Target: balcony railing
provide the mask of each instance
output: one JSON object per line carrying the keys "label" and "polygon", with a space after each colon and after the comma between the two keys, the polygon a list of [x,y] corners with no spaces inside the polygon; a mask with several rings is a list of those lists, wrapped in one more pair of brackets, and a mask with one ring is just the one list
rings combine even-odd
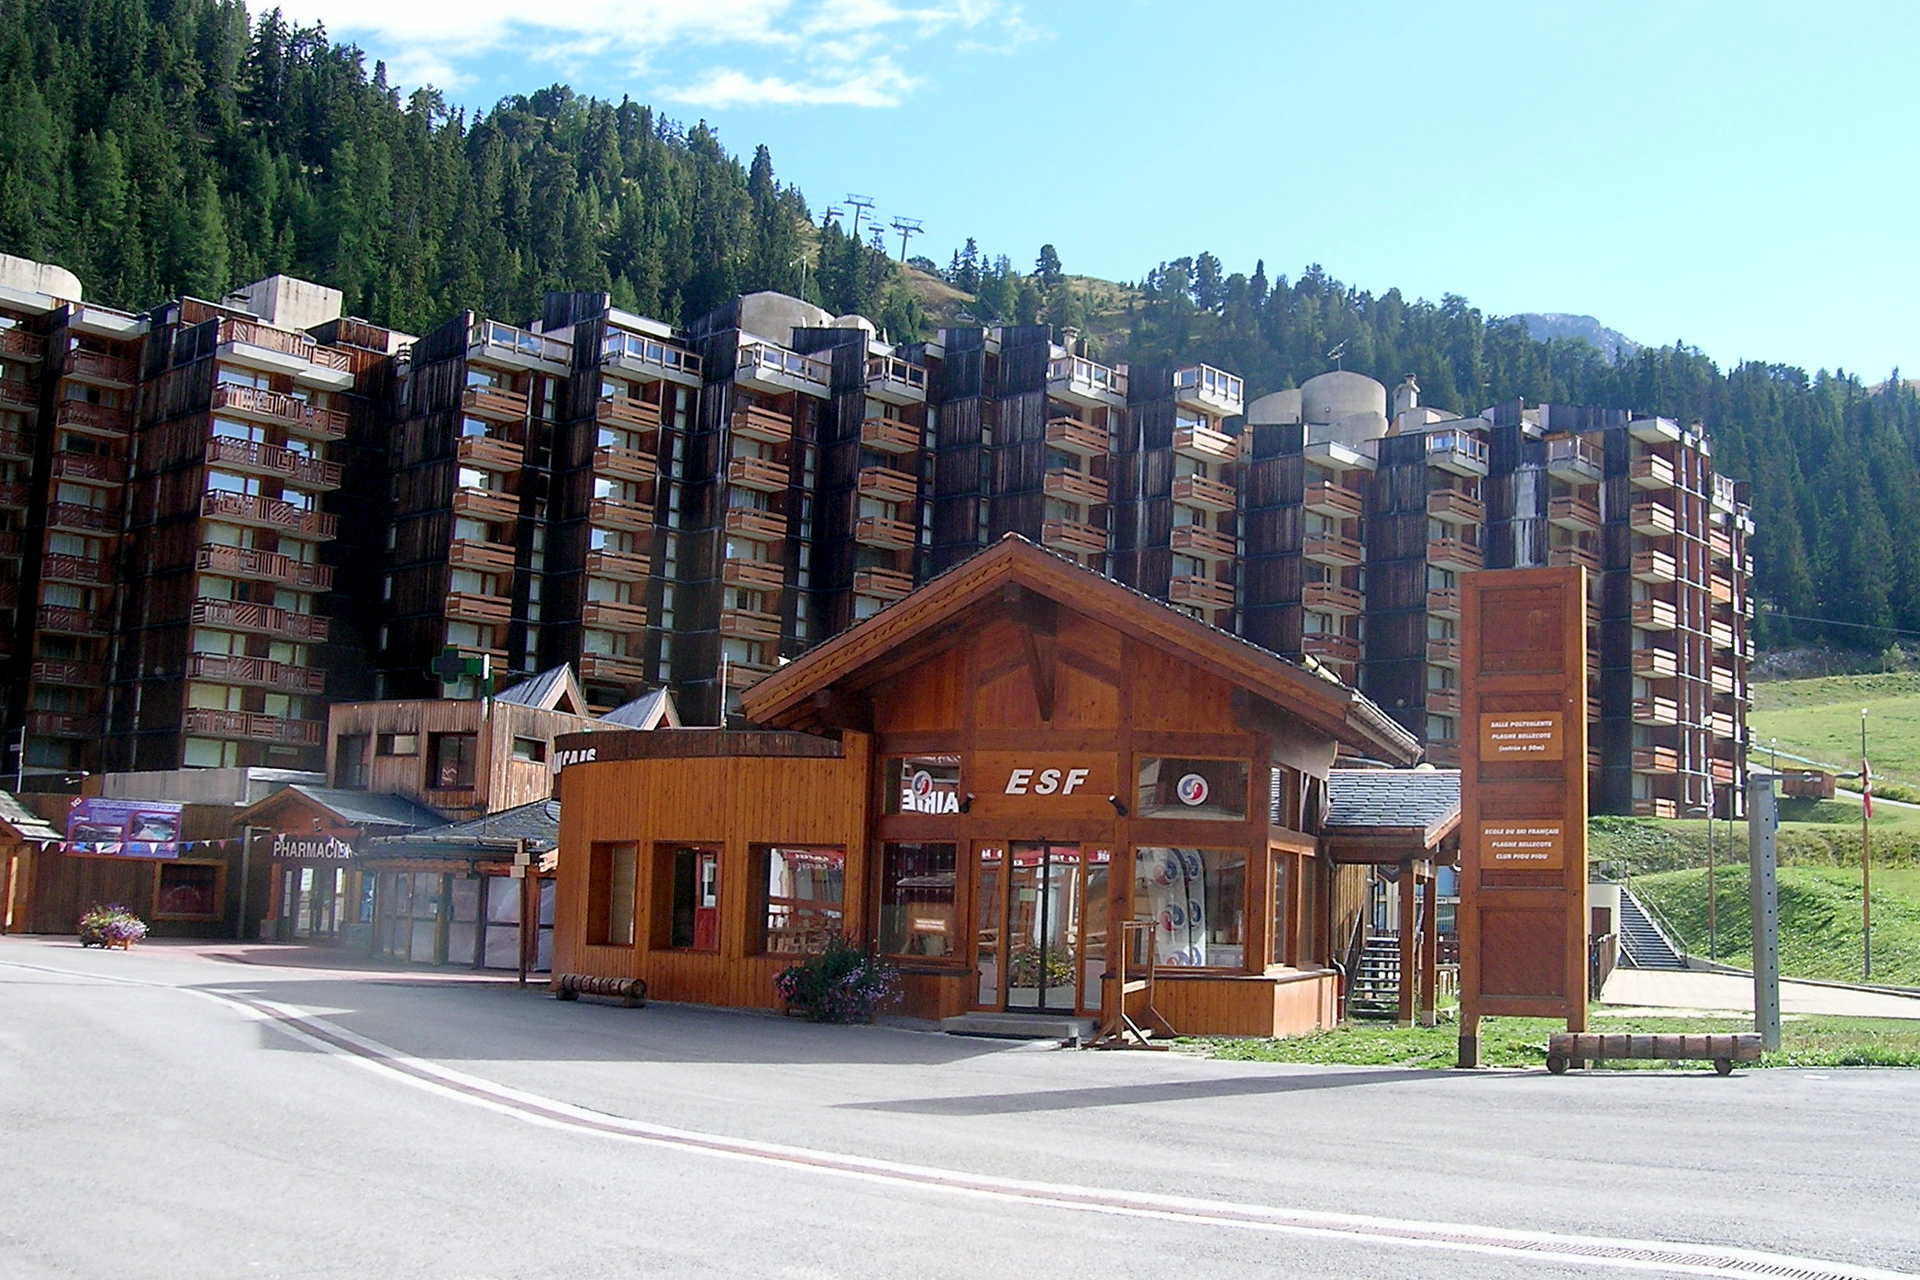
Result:
{"label": "balcony railing", "polygon": [[1103,555],[1108,547],[1106,531],[1088,523],[1069,520],[1053,520],[1043,522],[1041,541],[1043,546],[1076,555]]}
{"label": "balcony railing", "polygon": [[183,732],[189,736],[248,740],[317,747],[324,739],[325,723],[317,721],[296,720],[255,713],[190,707],[183,716]]}
{"label": "balcony railing", "polygon": [[529,398],[526,394],[494,385],[472,384],[462,390],[461,407],[463,413],[476,418],[501,423],[519,423],[525,421],[529,408]]}
{"label": "balcony railing", "polygon": [[581,656],[580,669],[583,679],[630,683],[649,679],[649,670],[643,658],[633,656],[593,653],[586,653]]}
{"label": "balcony railing", "polygon": [[279,500],[224,491],[209,491],[203,497],[202,514],[204,519],[261,526],[289,531],[329,540],[337,535],[338,519],[332,515],[303,509]]}
{"label": "balcony railing", "polygon": [[787,532],[787,519],[784,514],[748,508],[730,508],[724,513],[724,531],[730,535],[760,541],[785,539]]}
{"label": "balcony railing", "polygon": [[854,581],[854,594],[889,600],[902,598],[913,591],[913,581],[911,575],[894,571],[875,569],[856,570]]}
{"label": "balcony railing", "polygon": [[1668,506],[1655,502],[1642,502],[1632,505],[1630,524],[1634,533],[1650,537],[1665,537],[1676,533],[1675,513]]}
{"label": "balcony railing", "polygon": [[1080,357],[1065,357],[1051,360],[1048,367],[1049,394],[1069,399],[1092,400],[1100,403],[1125,402],[1128,380],[1127,375],[1105,365]]}
{"label": "balcony railing", "polygon": [[1071,417],[1056,417],[1049,420],[1046,426],[1046,441],[1051,448],[1086,457],[1105,455],[1109,450],[1108,436],[1104,429]]}
{"label": "balcony railing", "polygon": [[765,443],[785,443],[792,438],[792,423],[786,416],[754,407],[741,407],[733,413],[731,421],[733,434]]}
{"label": "balcony railing", "polygon": [[1549,549],[1548,564],[1557,567],[1579,565],[1596,574],[1601,571],[1601,563],[1597,554],[1588,548],[1575,544],[1569,544]]}
{"label": "balcony railing", "polygon": [[1244,407],[1244,382],[1240,377],[1203,364],[1176,369],[1172,377],[1175,402],[1222,416],[1231,416],[1241,413]]}
{"label": "balcony railing", "polygon": [[595,498],[589,506],[589,522],[596,527],[637,532],[643,532],[652,529],[655,511],[651,505],[608,498]]}
{"label": "balcony railing", "polygon": [[448,563],[455,567],[483,573],[507,573],[513,570],[516,558],[516,549],[511,545],[474,539],[454,539],[449,545]]}
{"label": "balcony railing", "polygon": [[1675,473],[1672,463],[1664,457],[1656,454],[1645,454],[1633,459],[1630,465],[1629,473],[1632,484],[1637,487],[1651,490],[1670,489],[1675,485]]}
{"label": "balcony railing", "polygon": [[120,512],[68,503],[53,503],[47,509],[47,523],[50,528],[95,533],[119,533],[121,526]]}
{"label": "balcony railing", "polygon": [[650,403],[619,396],[605,397],[597,403],[595,415],[597,422],[626,429],[651,430],[659,427],[661,419],[660,408]]}
{"label": "balcony railing", "polygon": [[1360,518],[1364,513],[1364,501],[1360,492],[1330,481],[1323,480],[1307,484],[1304,493],[1304,506],[1309,511],[1342,519]]}
{"label": "balcony railing", "polygon": [[123,385],[131,385],[137,378],[137,367],[133,361],[85,349],[74,349],[67,354],[66,371],[68,375]]}
{"label": "balcony railing", "polygon": [[1454,524],[1478,524],[1484,519],[1484,503],[1477,497],[1459,490],[1445,489],[1429,492],[1426,505],[1427,515],[1431,518]]}
{"label": "balcony railing", "polygon": [[1549,509],[1549,522],[1563,528],[1588,531],[1596,531],[1601,523],[1599,508],[1588,501],[1569,496],[1551,498]]}
{"label": "balcony railing", "polygon": [[1427,612],[1436,616],[1458,618],[1461,613],[1460,591],[1452,589],[1432,589],[1427,592]]}
{"label": "balcony railing", "polygon": [[333,566],[304,561],[279,553],[222,544],[204,544],[197,551],[197,566],[200,571],[239,578],[261,578],[280,584],[315,591],[331,590],[334,576]]}
{"label": "balcony railing", "polygon": [[76,400],[63,400],[58,403],[55,413],[55,424],[59,426],[93,433],[117,436],[123,435],[130,429],[131,415],[126,409]]}
{"label": "balcony railing", "polygon": [[301,694],[319,695],[325,692],[326,673],[319,669],[246,656],[202,653],[190,654],[188,672],[191,679],[264,688]]}
{"label": "balcony railing", "polygon": [[49,553],[42,559],[42,577],[48,580],[84,584],[109,584],[113,579],[112,566],[106,562],[60,553]]}
{"label": "balcony railing", "polygon": [[1662,746],[1636,748],[1632,754],[1632,768],[1633,772],[1667,774],[1677,773],[1679,766],[1679,756],[1674,748]]}
{"label": "balcony railing", "polygon": [[923,433],[919,427],[899,419],[884,417],[865,418],[861,428],[861,442],[864,447],[890,453],[903,453],[915,451],[921,447]]}
{"label": "balcony railing", "polygon": [[1237,504],[1236,493],[1230,485],[1199,476],[1182,476],[1174,478],[1171,495],[1173,502],[1211,511],[1221,512],[1234,510]]}
{"label": "balcony railing", "polygon": [[32,683],[95,688],[104,687],[108,678],[107,667],[103,664],[69,660],[37,659],[30,665],[29,678]]}
{"label": "balcony railing", "polygon": [[31,491],[30,486],[23,482],[0,482],[0,508],[24,510],[28,505]]}
{"label": "balcony railing", "polygon": [[488,625],[508,624],[512,616],[512,603],[510,599],[474,592],[453,591],[446,594],[445,613],[451,619]]}
{"label": "balcony railing", "polygon": [[518,519],[520,504],[519,495],[473,486],[461,486],[454,491],[452,502],[453,510],[458,514],[495,522],[511,521]]}
{"label": "balcony railing", "polygon": [[1308,632],[1302,638],[1303,653],[1321,660],[1346,664],[1357,663],[1360,659],[1360,641],[1352,637],[1335,633],[1319,632]]}
{"label": "balcony railing", "polygon": [[1590,484],[1598,482],[1604,475],[1604,451],[1590,441],[1577,437],[1552,438],[1548,442],[1548,470],[1550,475],[1577,484]]}
{"label": "balcony railing", "polygon": [[866,366],[866,375],[869,391],[883,393],[890,390],[904,393],[913,400],[924,400],[927,388],[927,370],[902,359],[880,354],[868,355]]}
{"label": "balcony railing", "polygon": [[820,395],[826,394],[831,378],[830,365],[826,361],[800,354],[770,343],[748,341],[742,343],[739,349],[737,369],[740,377],[767,380],[784,387],[796,383],[803,384],[798,388]]}
{"label": "balcony railing", "polygon": [[325,643],[330,626],[327,619],[257,602],[202,598],[191,603],[190,618],[193,624],[232,630],[266,634],[302,642]]}
{"label": "balcony railing", "polygon": [[320,491],[338,489],[342,481],[342,466],[309,455],[257,442],[215,436],[209,441],[207,455],[208,463],[225,470],[277,476],[303,488]]}
{"label": "balcony railing", "polygon": [[314,407],[293,396],[235,384],[217,383],[213,390],[212,407],[215,411],[268,420],[310,436],[328,439],[343,439],[348,429],[348,415],[339,411]]}
{"label": "balcony railing", "polygon": [[72,737],[99,738],[105,733],[105,721],[103,715],[77,712],[42,710],[28,710],[26,717],[26,728],[29,734],[36,737]]}
{"label": "balcony railing", "polygon": [[1430,538],[1427,545],[1427,559],[1430,564],[1468,571],[1481,569],[1482,553],[1478,547],[1456,538]]}
{"label": "balcony railing", "polygon": [[475,324],[469,340],[471,354],[477,355],[531,360],[551,365],[570,366],[572,358],[572,349],[569,343],[498,322],[482,320]]}
{"label": "balcony railing", "polygon": [[39,608],[37,614],[38,628],[43,631],[92,636],[105,636],[109,629],[108,619],[105,614],[75,607],[46,605]]}
{"label": "balcony railing", "polygon": [[33,446],[31,440],[20,432],[0,430],[0,458],[17,459],[30,459],[33,454]]}
{"label": "balcony railing", "polygon": [[779,562],[737,558],[730,558],[722,563],[722,581],[727,585],[761,592],[783,590],[785,583],[785,566]]}
{"label": "balcony railing", "polygon": [[520,470],[524,464],[525,451],[523,446],[511,441],[483,435],[469,435],[460,437],[456,446],[456,458],[462,463],[472,468],[497,472],[506,471],[511,472]]}
{"label": "balcony railing", "polygon": [[592,457],[592,468],[598,475],[639,482],[648,482],[657,478],[657,462],[652,454],[617,446],[603,445],[596,448]]}
{"label": "balcony railing", "polygon": [[1639,581],[1653,583],[1671,583],[1677,580],[1677,564],[1673,556],[1661,550],[1649,550],[1635,553],[1632,559],[1632,576]]}
{"label": "balcony railing", "polygon": [[1671,726],[1678,723],[1678,704],[1674,699],[1651,697],[1637,699],[1633,701],[1632,716],[1635,723],[1658,726]]}
{"label": "balcony railing", "polygon": [[[1461,643],[1458,639],[1434,637],[1429,637],[1426,643],[1426,652],[1427,662],[1432,665],[1453,668],[1457,668],[1461,665],[1462,655]],[[1429,710],[1436,710],[1429,701]]]}
{"label": "balcony railing", "polygon": [[1458,715],[1461,707],[1461,695],[1457,688],[1428,687],[1425,692],[1425,708],[1430,714],[1449,715]]}
{"label": "balcony railing", "polygon": [[654,368],[666,374],[677,374],[696,381],[702,376],[703,366],[701,358],[693,353],[652,338],[609,328],[604,334],[602,346],[602,360],[608,362],[619,361]]}
{"label": "balcony railing", "polygon": [[1231,607],[1235,601],[1235,588],[1232,583],[1202,576],[1180,575],[1171,578],[1169,588],[1169,602],[1176,604],[1196,605],[1208,608]]}
{"label": "balcony railing", "polygon": [[125,460],[111,456],[62,451],[52,457],[51,475],[59,479],[110,486],[122,483],[128,471]]}
{"label": "balcony railing", "polygon": [[24,360],[38,360],[44,357],[45,339],[41,336],[11,326],[0,329],[0,354]]}
{"label": "balcony railing", "polygon": [[344,372],[351,372],[351,360],[345,352],[322,346],[304,335],[252,322],[235,319],[222,319],[219,323],[219,343],[239,343],[257,347],[302,359],[322,368]]}
{"label": "balcony railing", "polygon": [[650,574],[650,556],[641,554],[602,549],[588,551],[586,566],[588,576],[624,581],[637,581],[646,579]]}
{"label": "balcony railing", "polygon": [[1170,538],[1170,547],[1175,553],[1192,556],[1205,560],[1221,560],[1233,558],[1238,550],[1235,536],[1198,524],[1174,525]]}
{"label": "balcony railing", "polygon": [[1674,630],[1678,623],[1678,614],[1673,604],[1658,599],[1642,599],[1631,602],[1631,626],[1645,630]]}
{"label": "balcony railing", "polygon": [[1649,647],[1632,650],[1632,670],[1635,675],[1648,679],[1672,679],[1677,677],[1678,671],[1677,655],[1673,651]]}
{"label": "balcony railing", "polygon": [[1303,586],[1303,607],[1337,614],[1352,615],[1361,613],[1365,606],[1364,596],[1357,590],[1335,583],[1323,581],[1309,581]]}
{"label": "balcony railing", "polygon": [[737,457],[728,462],[726,475],[729,483],[750,489],[766,492],[784,492],[790,485],[790,469],[787,464],[774,462],[754,457]]}
{"label": "balcony railing", "polygon": [[34,409],[38,407],[39,399],[36,388],[20,379],[0,378],[0,404],[14,409]]}
{"label": "balcony railing", "polygon": [[910,473],[887,467],[864,467],[857,474],[857,488],[860,496],[887,503],[910,502],[918,495],[918,479]]}
{"label": "balcony railing", "polygon": [[779,615],[755,610],[732,608],[722,608],[718,627],[722,635],[755,640],[779,640],[781,631],[781,620]]}
{"label": "balcony railing", "polygon": [[1307,535],[1303,541],[1303,556],[1317,563],[1343,567],[1359,565],[1363,561],[1365,552],[1362,543],[1336,534],[1317,533]]}
{"label": "balcony railing", "polygon": [[876,517],[865,517],[858,520],[855,527],[855,541],[860,544],[892,550],[911,549],[915,544],[915,526],[903,521]]}
{"label": "balcony railing", "polygon": [[1203,462],[1229,462],[1236,455],[1236,440],[1224,432],[1202,426],[1182,426],[1175,429],[1172,440],[1172,449],[1176,455],[1188,457]]}
{"label": "balcony railing", "polygon": [[1463,474],[1485,475],[1488,468],[1488,446],[1486,442],[1461,430],[1429,432],[1427,436],[1427,458],[1430,465]]}
{"label": "balcony railing", "polygon": [[1708,538],[1710,552],[1716,562],[1724,564],[1732,559],[1733,547],[1731,535],[1723,529],[1710,530]]}
{"label": "balcony railing", "polygon": [[1103,478],[1069,468],[1052,468],[1045,473],[1043,484],[1044,492],[1049,496],[1080,504],[1102,504],[1108,501],[1109,490],[1108,482]]}
{"label": "balcony railing", "polygon": [[582,624],[593,628],[635,631],[644,631],[648,625],[648,610],[644,605],[625,602],[607,601],[588,601],[583,605]]}

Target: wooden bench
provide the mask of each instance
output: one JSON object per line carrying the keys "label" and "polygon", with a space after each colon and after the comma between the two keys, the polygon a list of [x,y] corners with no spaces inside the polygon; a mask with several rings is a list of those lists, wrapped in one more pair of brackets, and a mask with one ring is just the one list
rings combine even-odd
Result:
{"label": "wooden bench", "polygon": [[647,986],[644,979],[566,973],[556,975],[550,983],[555,999],[566,1001],[577,1000],[580,995],[606,996],[620,998],[628,1008],[645,1007]]}
{"label": "wooden bench", "polygon": [[1720,1076],[1730,1074],[1736,1062],[1752,1063],[1760,1061],[1763,1040],[1757,1032],[1697,1034],[1664,1033],[1652,1034],[1555,1033],[1550,1036],[1546,1065],[1552,1074],[1562,1074],[1570,1067],[1578,1069],[1589,1063],[1597,1067],[1606,1059],[1639,1060],[1711,1060]]}

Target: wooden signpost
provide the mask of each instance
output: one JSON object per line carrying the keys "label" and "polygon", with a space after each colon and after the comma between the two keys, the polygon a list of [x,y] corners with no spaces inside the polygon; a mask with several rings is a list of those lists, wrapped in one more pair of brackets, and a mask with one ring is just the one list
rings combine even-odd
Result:
{"label": "wooden signpost", "polygon": [[1583,567],[1564,567],[1480,572],[1461,577],[1463,630],[1461,879],[1458,929],[1461,945],[1460,1066],[1479,1066],[1479,1020],[1498,1015],[1565,1018],[1569,1032],[1585,1031],[1588,993],[1586,585]]}

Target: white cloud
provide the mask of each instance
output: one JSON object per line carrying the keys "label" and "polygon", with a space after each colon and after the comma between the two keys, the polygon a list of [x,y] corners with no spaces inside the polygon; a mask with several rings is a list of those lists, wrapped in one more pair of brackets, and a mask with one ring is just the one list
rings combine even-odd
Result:
{"label": "white cloud", "polygon": [[604,62],[641,81],[635,91],[701,107],[845,105],[878,109],[896,104],[922,81],[901,71],[898,61],[914,47],[944,35],[947,48],[982,45],[984,36],[1017,36],[1023,25],[1019,9],[1003,0],[931,0],[921,4],[879,0],[599,0],[591,5],[529,4],[514,0],[290,0],[288,11],[295,21],[323,21],[333,38],[355,41],[388,64],[390,82],[455,88],[472,81],[471,65],[484,58],[517,51],[531,64],[542,64],[583,79],[593,63]]}

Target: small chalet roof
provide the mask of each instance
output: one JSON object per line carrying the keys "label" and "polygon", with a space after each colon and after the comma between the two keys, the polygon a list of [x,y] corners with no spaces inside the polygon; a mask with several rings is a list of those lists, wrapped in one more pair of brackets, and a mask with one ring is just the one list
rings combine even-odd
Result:
{"label": "small chalet roof", "polygon": [[444,820],[435,812],[405,797],[390,794],[310,786],[296,784],[284,788],[240,812],[235,819],[237,824],[259,825],[258,819],[267,818],[285,808],[303,803],[323,809],[344,826],[382,829],[388,832],[403,832],[442,824]]}
{"label": "small chalet roof", "polygon": [[57,842],[64,839],[63,835],[45,821],[25,808],[13,793],[0,790],[0,826],[10,833],[15,840],[31,842]]}
{"label": "small chalet roof", "polygon": [[549,799],[532,802],[469,821],[438,825],[399,835],[377,837],[373,843],[384,847],[430,845],[475,848],[513,848],[523,839],[529,852],[545,852],[558,846],[560,801]]}
{"label": "small chalet roof", "polygon": [[1321,828],[1326,836],[1335,837],[1346,834],[1400,832],[1419,835],[1424,843],[1432,843],[1448,834],[1458,824],[1461,813],[1461,783],[1458,769],[1434,770],[1422,768],[1406,770],[1364,769],[1332,769],[1328,779],[1330,806]]}
{"label": "small chalet roof", "polygon": [[524,705],[575,714],[585,714],[585,699],[569,664],[562,664],[518,683],[494,695],[494,701]]}
{"label": "small chalet roof", "polygon": [[818,728],[817,701],[831,699],[833,689],[860,690],[964,631],[966,611],[1023,589],[1093,618],[1141,642],[1165,650],[1290,713],[1336,740],[1369,755],[1412,764],[1421,755],[1418,741],[1359,691],[1205,622],[1010,533],[1000,541],[932,579],[896,603],[760,679],[742,693],[742,712],[759,724],[782,729]]}
{"label": "small chalet roof", "polygon": [[678,728],[682,726],[675,705],[667,689],[663,687],[626,703],[599,717],[602,722],[639,730],[650,730],[658,728]]}

